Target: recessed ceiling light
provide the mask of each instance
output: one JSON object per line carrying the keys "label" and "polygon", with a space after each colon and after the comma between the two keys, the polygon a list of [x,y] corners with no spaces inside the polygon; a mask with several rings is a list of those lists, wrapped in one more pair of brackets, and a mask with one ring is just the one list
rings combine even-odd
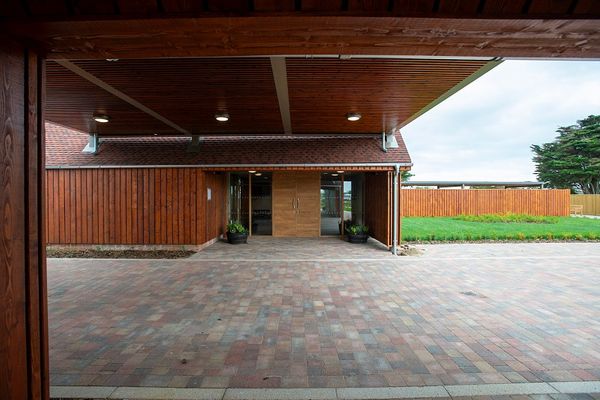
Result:
{"label": "recessed ceiling light", "polygon": [[251,174],[253,174],[257,172],[254,170],[251,170],[247,171]]}
{"label": "recessed ceiling light", "polygon": [[341,170],[338,171],[335,171],[339,174],[343,174],[345,172]]}
{"label": "recessed ceiling light", "polygon": [[108,115],[102,114],[95,114],[94,113],[93,118],[96,122],[103,123],[108,123],[110,119]]}
{"label": "recessed ceiling light", "polygon": [[330,175],[335,177],[339,175],[336,173],[333,173]]}
{"label": "recessed ceiling light", "polygon": [[352,121],[353,122],[357,121],[361,119],[361,115],[360,113],[352,112],[346,115],[348,121]]}
{"label": "recessed ceiling light", "polygon": [[229,119],[229,114],[225,113],[219,113],[215,114],[215,119],[220,122],[227,122]]}
{"label": "recessed ceiling light", "polygon": [[262,173],[256,173],[255,176],[260,177],[258,176],[262,176]]}

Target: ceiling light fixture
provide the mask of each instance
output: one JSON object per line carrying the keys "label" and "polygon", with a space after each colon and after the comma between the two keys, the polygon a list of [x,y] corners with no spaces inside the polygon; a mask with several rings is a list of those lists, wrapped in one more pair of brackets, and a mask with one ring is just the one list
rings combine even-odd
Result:
{"label": "ceiling light fixture", "polygon": [[350,121],[354,122],[360,120],[362,116],[361,115],[360,113],[352,112],[348,113],[347,113],[346,117],[348,121]]}
{"label": "ceiling light fixture", "polygon": [[249,170],[248,173],[253,174],[257,172],[254,170]]}
{"label": "ceiling light fixture", "polygon": [[341,170],[338,171],[335,171],[339,174],[343,174],[345,172]]}
{"label": "ceiling light fixture", "polygon": [[229,119],[229,114],[222,112],[220,113],[215,114],[215,119],[220,122],[227,122]]}
{"label": "ceiling light fixture", "polygon": [[120,60],[117,58],[109,58],[107,59],[106,60],[106,61],[111,62],[116,62]]}
{"label": "ceiling light fixture", "polygon": [[336,173],[332,173],[331,176],[337,177],[339,175]]}
{"label": "ceiling light fixture", "polygon": [[104,114],[95,114],[94,113],[93,118],[96,122],[103,123],[108,123],[110,120],[109,116]]}
{"label": "ceiling light fixture", "polygon": [[258,176],[262,176],[262,173],[256,173],[255,176],[260,177]]}

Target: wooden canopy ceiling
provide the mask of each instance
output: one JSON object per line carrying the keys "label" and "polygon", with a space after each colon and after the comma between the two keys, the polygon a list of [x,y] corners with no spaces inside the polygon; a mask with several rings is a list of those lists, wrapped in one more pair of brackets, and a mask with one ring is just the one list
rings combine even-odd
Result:
{"label": "wooden canopy ceiling", "polygon": [[[122,135],[183,134],[200,135],[223,134],[298,134],[381,133],[398,127],[456,86],[497,63],[478,60],[359,59],[301,58],[281,58],[285,70],[276,72],[269,57],[256,58],[183,58],[173,59],[60,61],[47,63],[47,92],[46,119],[73,128],[102,135]],[[110,119],[110,123],[95,123],[93,114],[107,114]],[[229,122],[217,122],[214,115],[220,112],[230,114]],[[362,117],[358,122],[349,122],[346,117],[349,112],[361,113]],[[284,82],[284,89],[277,91],[276,81]]]}

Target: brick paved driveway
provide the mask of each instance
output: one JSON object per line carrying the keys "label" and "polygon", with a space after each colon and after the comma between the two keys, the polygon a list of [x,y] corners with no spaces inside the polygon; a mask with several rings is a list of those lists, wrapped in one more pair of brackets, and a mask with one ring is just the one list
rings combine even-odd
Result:
{"label": "brick paved driveway", "polygon": [[423,257],[393,257],[373,247],[358,247],[333,239],[300,242],[265,239],[245,246],[231,246],[220,243],[187,260],[76,260],[52,259],[48,261],[51,385],[74,385],[206,387],[330,387],[405,386],[554,381],[600,380],[600,244],[530,244],[429,246]]}

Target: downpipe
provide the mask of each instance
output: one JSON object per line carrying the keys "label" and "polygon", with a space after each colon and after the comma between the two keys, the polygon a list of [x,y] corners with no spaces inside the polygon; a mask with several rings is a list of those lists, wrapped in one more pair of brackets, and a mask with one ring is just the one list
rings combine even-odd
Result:
{"label": "downpipe", "polygon": [[393,214],[392,233],[392,254],[398,255],[397,246],[398,248],[398,213],[399,203],[398,205],[399,188],[400,165],[396,164],[394,167],[393,176],[393,209],[392,216]]}

